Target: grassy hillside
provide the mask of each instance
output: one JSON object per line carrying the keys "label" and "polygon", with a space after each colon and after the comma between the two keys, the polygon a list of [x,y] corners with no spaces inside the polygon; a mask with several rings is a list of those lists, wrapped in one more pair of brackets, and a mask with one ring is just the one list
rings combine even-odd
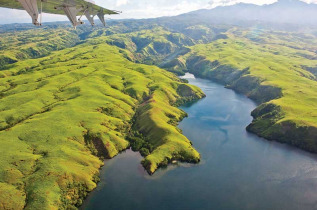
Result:
{"label": "grassy hillside", "polygon": [[120,21],[111,23],[109,29],[84,27],[76,31],[61,28],[53,25],[43,30],[31,30],[27,27],[19,32],[5,32],[0,26],[0,142],[2,155],[0,159],[0,209],[58,209],[73,208],[80,205],[87,193],[95,188],[103,158],[111,158],[130,146],[144,156],[143,165],[150,175],[173,160],[196,162],[200,161],[200,155],[177,127],[178,122],[187,115],[176,107],[187,101],[199,99],[204,96],[201,90],[182,82],[174,75],[157,67],[139,63],[154,64],[178,74],[188,71],[202,77],[218,81],[255,100],[260,105],[253,112],[254,120],[248,130],[266,138],[294,145],[308,151],[317,152],[317,46],[316,35],[262,30],[256,27],[249,29],[233,28],[228,31],[229,26],[214,26],[163,18],[156,20]]}
{"label": "grassy hillside", "polygon": [[130,33],[109,35],[108,38],[107,43],[113,45],[120,47],[120,48],[129,50],[134,55],[133,60],[137,62],[148,64],[160,65],[164,60],[177,55],[183,50],[185,46],[191,46],[195,44],[195,40],[192,39],[180,33],[173,33],[167,30],[162,27],[156,27],[152,29],[142,30]]}
{"label": "grassy hillside", "polygon": [[[185,113],[173,106],[182,101],[197,99],[204,95],[199,89],[183,83],[176,77],[169,73],[156,67],[133,63],[125,58],[129,53],[108,44],[103,38],[90,40],[75,47],[52,53],[46,57],[35,59],[28,59],[6,66],[6,70],[1,71],[0,88],[0,151],[1,155],[0,164],[0,209],[59,209],[78,207],[88,192],[95,188],[98,180],[99,169],[103,164],[102,158],[111,158],[129,146],[128,136],[132,134],[131,127],[134,123],[139,129],[141,134],[151,145],[151,152],[144,153],[147,170],[152,173],[161,165],[174,158],[185,161],[199,161],[199,154],[175,126]],[[136,114],[141,116],[134,120]],[[5,53],[11,51],[1,51]]]}
{"label": "grassy hillside", "polygon": [[74,46],[79,40],[79,37],[74,32],[70,30],[60,29],[48,29],[46,30],[27,30],[20,32],[12,32],[2,33],[0,39],[0,69],[4,69],[5,65],[14,63],[21,60],[32,58],[37,58],[45,56],[49,54],[50,52],[63,49]]}
{"label": "grassy hillside", "polygon": [[186,61],[186,68],[191,72],[199,76],[212,79],[222,83],[248,96],[261,104],[252,114],[255,118],[252,124],[248,128],[248,130],[266,138],[294,145],[308,151],[317,152],[317,79],[316,75],[317,59],[317,44],[315,36],[296,33],[274,32],[270,32],[258,30],[250,30],[246,31],[235,29],[227,33],[227,38],[217,40],[209,44],[197,45],[191,48],[191,52],[180,58]]}

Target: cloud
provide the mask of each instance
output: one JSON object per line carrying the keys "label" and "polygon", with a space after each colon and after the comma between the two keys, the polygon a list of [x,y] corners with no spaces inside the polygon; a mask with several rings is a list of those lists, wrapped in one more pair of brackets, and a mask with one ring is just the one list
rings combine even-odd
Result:
{"label": "cloud", "polygon": [[[123,13],[119,15],[109,16],[113,19],[136,18],[151,18],[165,16],[170,16],[177,15],[188,12],[200,9],[213,8],[217,6],[233,5],[240,2],[257,4],[261,5],[264,4],[268,4],[276,2],[278,0],[95,0],[96,4],[104,7],[110,9],[116,10],[123,11]],[[30,23],[31,19],[25,11],[21,11],[8,9],[0,9],[0,24],[11,23],[19,22]],[[44,14],[43,17],[44,22],[67,20],[65,16],[52,15]],[[302,0],[308,3],[317,3],[317,0]]]}
{"label": "cloud", "polygon": [[[247,3],[261,5],[267,4],[271,4],[278,1],[279,0],[213,0],[209,1],[209,8],[213,8],[219,6],[224,6],[233,5],[239,3]],[[299,0],[308,3],[317,3],[317,0]]]}
{"label": "cloud", "polygon": [[128,4],[128,0],[117,0],[116,5],[117,7],[121,7],[120,6]]}
{"label": "cloud", "polygon": [[239,3],[249,3],[261,5],[266,4],[271,4],[277,1],[278,0],[213,0],[209,1],[209,8],[213,8],[219,6],[224,6],[233,5]]}
{"label": "cloud", "polygon": [[196,2],[192,1],[183,0],[173,5],[162,5],[159,7],[156,5],[149,4],[142,7],[131,10],[126,10],[121,16],[129,18],[151,18],[165,16],[169,16],[176,15],[200,9],[202,8],[200,4]]}
{"label": "cloud", "polygon": [[119,16],[110,16],[115,19],[122,18],[151,18],[163,16],[169,16],[176,15],[203,8],[207,8],[208,4],[208,0],[161,0],[130,0],[118,6],[119,1],[125,1],[123,0],[117,0],[114,5],[112,0],[97,0],[96,3],[110,9],[113,9],[123,11],[123,13]]}
{"label": "cloud", "polygon": [[[28,15],[26,11],[22,10],[18,10],[10,9],[0,8],[0,24],[19,23],[32,23],[31,17]],[[43,22],[65,21],[67,18],[66,16],[50,14],[45,14],[44,12],[43,17]]]}

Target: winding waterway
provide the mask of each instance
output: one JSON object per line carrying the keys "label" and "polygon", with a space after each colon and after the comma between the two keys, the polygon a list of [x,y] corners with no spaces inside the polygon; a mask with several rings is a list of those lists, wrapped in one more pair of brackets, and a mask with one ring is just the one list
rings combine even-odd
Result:
{"label": "winding waterway", "polygon": [[189,117],[183,120],[179,126],[201,154],[202,160],[199,165],[182,164],[170,166],[166,169],[161,169],[152,176],[148,175],[140,164],[142,158],[139,154],[129,150],[106,162],[101,172],[101,181],[96,190],[92,192],[81,209],[101,210],[105,209],[122,210],[160,210],[165,209],[178,210],[225,210],[252,209],[293,210],[317,209],[317,156],[277,143],[267,141],[246,132],[245,127],[253,120],[249,113],[257,106],[247,98],[208,80],[195,78],[187,73],[186,78],[190,83],[199,87],[206,93],[207,97],[193,104],[188,104],[180,108],[187,112]]}

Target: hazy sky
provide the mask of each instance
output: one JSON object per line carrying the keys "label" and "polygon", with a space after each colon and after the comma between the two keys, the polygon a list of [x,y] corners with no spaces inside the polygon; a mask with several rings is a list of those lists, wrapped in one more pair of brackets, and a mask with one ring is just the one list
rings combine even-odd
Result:
{"label": "hazy sky", "polygon": [[[165,16],[171,16],[180,14],[195,10],[206,8],[210,8],[222,5],[231,5],[240,2],[259,4],[269,4],[274,2],[277,0],[95,0],[96,4],[97,4],[106,8],[122,11],[124,12],[121,15],[111,16],[112,19],[125,18],[147,18]],[[16,10],[0,8],[0,24],[11,23],[30,23],[31,19],[25,11]],[[63,16],[44,14],[43,19],[44,22],[66,20],[68,19]],[[317,0],[302,0],[309,3],[317,3]]]}

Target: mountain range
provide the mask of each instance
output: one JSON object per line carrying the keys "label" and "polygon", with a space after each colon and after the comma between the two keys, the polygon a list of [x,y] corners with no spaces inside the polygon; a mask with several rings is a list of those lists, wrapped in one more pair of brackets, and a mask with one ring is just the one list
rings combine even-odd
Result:
{"label": "mountain range", "polygon": [[203,9],[180,15],[176,17],[177,20],[184,19],[193,21],[198,22],[205,21],[206,23],[215,24],[245,25],[248,26],[251,24],[265,24],[273,26],[283,25],[312,26],[316,26],[317,20],[317,4],[310,4],[297,0],[280,0],[272,4],[259,6],[254,4],[240,3],[230,6],[221,6],[211,9]]}

